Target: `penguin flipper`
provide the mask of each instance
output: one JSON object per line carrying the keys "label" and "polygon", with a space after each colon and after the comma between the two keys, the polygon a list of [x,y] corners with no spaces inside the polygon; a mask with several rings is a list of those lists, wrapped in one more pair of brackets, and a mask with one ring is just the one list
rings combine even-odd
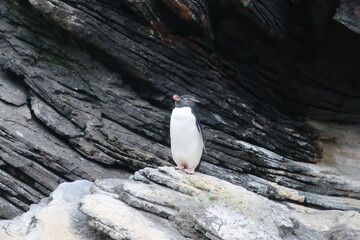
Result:
{"label": "penguin flipper", "polygon": [[196,125],[199,132],[203,141],[203,147],[204,145],[203,150],[206,155],[207,153],[205,146],[205,141],[202,130],[202,126],[201,126],[199,118],[199,114],[197,108],[193,108],[195,109],[192,109],[192,113],[194,114],[196,121]]}
{"label": "penguin flipper", "polygon": [[203,150],[206,155],[207,153],[205,146],[205,140],[203,136],[202,128],[198,120],[197,123],[197,127],[201,136],[201,137],[203,141]]}

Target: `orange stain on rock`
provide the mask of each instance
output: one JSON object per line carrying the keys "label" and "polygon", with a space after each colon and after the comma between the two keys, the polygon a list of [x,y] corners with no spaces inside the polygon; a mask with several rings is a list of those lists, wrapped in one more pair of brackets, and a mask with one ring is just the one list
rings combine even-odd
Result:
{"label": "orange stain on rock", "polygon": [[360,6],[359,6],[355,8],[355,12],[354,10],[356,16],[360,17]]}
{"label": "orange stain on rock", "polygon": [[158,32],[166,34],[167,32],[167,30],[165,24],[161,22],[152,22],[150,25],[150,27],[156,31],[158,31]]}
{"label": "orange stain on rock", "polygon": [[176,0],[163,0],[164,3],[170,8],[174,11],[177,12],[181,19],[187,20],[191,20],[192,16],[191,10],[190,10],[189,6]]}

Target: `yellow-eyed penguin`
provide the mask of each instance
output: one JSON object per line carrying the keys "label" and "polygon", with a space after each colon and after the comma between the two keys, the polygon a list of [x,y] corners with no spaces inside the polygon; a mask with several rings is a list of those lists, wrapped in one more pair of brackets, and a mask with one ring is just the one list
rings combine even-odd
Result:
{"label": "yellow-eyed penguin", "polygon": [[189,174],[193,174],[200,161],[204,147],[204,143],[196,105],[197,100],[193,97],[189,95],[178,96],[174,94],[173,99],[175,102],[175,107],[172,112],[171,116],[170,125],[171,151],[173,159],[177,165],[175,169],[180,169]]}

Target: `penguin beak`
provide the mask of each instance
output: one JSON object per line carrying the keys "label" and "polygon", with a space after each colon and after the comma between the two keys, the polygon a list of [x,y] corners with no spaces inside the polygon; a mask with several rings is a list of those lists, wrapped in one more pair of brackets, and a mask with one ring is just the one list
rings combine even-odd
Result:
{"label": "penguin beak", "polygon": [[174,101],[180,101],[181,100],[179,96],[178,95],[174,95],[173,98]]}

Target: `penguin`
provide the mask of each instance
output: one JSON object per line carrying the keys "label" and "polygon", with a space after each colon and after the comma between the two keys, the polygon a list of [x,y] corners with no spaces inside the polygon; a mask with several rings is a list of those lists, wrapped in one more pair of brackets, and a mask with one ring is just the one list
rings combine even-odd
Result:
{"label": "penguin", "polygon": [[197,110],[196,105],[197,100],[193,96],[187,95],[179,96],[174,94],[173,99],[175,102],[175,107],[172,112],[170,120],[170,129],[171,151],[172,157],[175,163],[177,164],[176,169],[181,170],[188,174],[193,174],[199,164],[204,149],[204,141]]}

